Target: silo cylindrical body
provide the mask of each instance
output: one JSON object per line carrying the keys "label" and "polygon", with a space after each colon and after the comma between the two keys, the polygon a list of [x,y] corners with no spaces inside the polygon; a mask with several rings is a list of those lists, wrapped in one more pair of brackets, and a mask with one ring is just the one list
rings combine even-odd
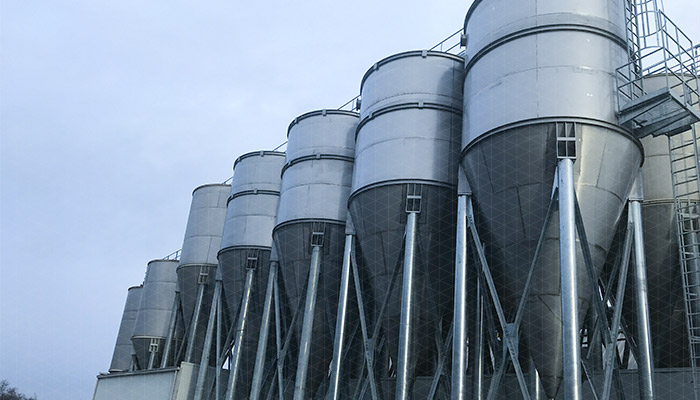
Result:
{"label": "silo cylindrical body", "polygon": [[[273,236],[280,262],[279,275],[291,319],[294,313],[298,313],[298,322],[293,333],[296,344],[300,341],[312,250],[313,232],[321,233],[320,267],[307,378],[305,386],[308,397],[314,396],[322,380],[326,376],[333,353],[333,331],[335,327],[340,277],[342,265],[347,205],[351,182],[355,144],[354,137],[359,115],[350,111],[322,110],[307,113],[298,117],[289,125],[286,163],[283,169],[280,202]],[[291,365],[297,365],[293,357]]]}
{"label": "silo cylindrical body", "polygon": [[[414,289],[415,318],[412,322],[409,376],[433,375],[436,365],[436,337],[445,339],[452,320],[454,273],[457,175],[462,118],[461,111],[464,61],[461,57],[446,53],[429,51],[410,51],[385,58],[374,65],[364,76],[361,87],[361,119],[356,138],[355,166],[349,207],[356,233],[365,304],[369,305],[370,334],[378,324],[387,340],[383,351],[391,360],[384,357],[377,367],[380,378],[389,378],[389,364],[397,366],[402,308],[404,245],[408,212],[418,209],[415,240],[416,246]],[[383,317],[379,317],[382,304],[386,304]],[[384,395],[393,398],[393,392]]]}
{"label": "silo cylindrical body", "polygon": [[110,373],[129,371],[132,364],[132,355],[134,355],[134,348],[130,339],[132,335],[137,315],[140,305],[143,285],[135,286],[129,288],[118,333],[116,342],[109,370]]}
{"label": "silo cylindrical body", "polygon": [[[272,245],[272,231],[274,227],[280,195],[281,171],[285,161],[285,154],[281,152],[261,151],[244,154],[237,159],[234,165],[234,173],[223,232],[223,236],[218,257],[229,318],[232,323],[237,323],[248,268],[255,268],[249,309],[242,343],[239,384],[236,391],[241,398],[247,398],[254,368],[262,313],[265,299]],[[274,357],[274,345],[268,345],[268,357]]]}
{"label": "silo cylindrical body", "polygon": [[169,327],[169,323],[173,312],[173,305],[177,288],[177,276],[176,269],[179,263],[175,260],[153,260],[148,263],[142,291],[141,300],[131,339],[137,358],[142,369],[146,369],[150,362],[151,352],[155,353],[153,360],[155,366],[159,366]]}
{"label": "silo cylindrical body", "polygon": [[[669,150],[669,139],[665,136],[654,137],[648,136],[641,140],[644,147],[645,159],[642,169],[644,199],[642,209],[648,285],[648,296],[655,365],[662,368],[689,366],[689,353],[683,299],[681,267],[679,257],[678,236],[671,176],[671,166]],[[666,76],[645,76],[644,87],[647,92],[653,92],[667,86]],[[631,283],[625,295],[625,310],[634,312],[635,301]],[[625,318],[631,328],[629,334],[636,336],[636,319],[631,315]],[[689,157],[685,165],[677,164],[676,168],[680,169],[691,166],[695,158]],[[685,156],[693,156],[693,147],[682,148]],[[691,140],[692,131],[681,133],[687,141]],[[680,193],[692,192],[691,187],[680,187]],[[700,204],[700,197],[695,193],[694,200]],[[672,85],[675,79],[671,75]],[[633,282],[630,277],[627,282]]]}
{"label": "silo cylindrical body", "polygon": [[[191,362],[198,363],[201,358],[208,318],[214,291],[218,260],[216,255],[220,249],[222,234],[226,211],[226,205],[230,190],[230,185],[222,184],[209,184],[198,187],[194,190],[179,263],[177,270],[178,288],[180,292],[180,299],[184,320],[184,325],[188,330],[188,338],[192,334],[192,330],[196,329],[193,355]],[[204,284],[204,288],[197,327],[191,326],[199,296],[200,284]],[[209,357],[212,362],[216,359]]]}
{"label": "silo cylindrical body", "polygon": [[[575,137],[574,184],[596,271],[602,268],[624,205],[643,158],[641,143],[618,126],[615,70],[628,62],[624,2],[620,0],[563,1],[559,0],[482,0],[473,3],[466,17],[466,74],[464,88],[464,121],[462,141],[462,163],[473,192],[479,232],[486,248],[488,260],[506,313],[513,316],[523,289],[549,204],[558,160],[557,136]],[[535,271],[520,331],[520,352],[529,352],[539,372],[547,397],[555,397],[563,377],[562,324],[560,284],[558,212],[554,212]],[[580,248],[577,244],[577,277],[579,321],[583,321],[592,292]]]}

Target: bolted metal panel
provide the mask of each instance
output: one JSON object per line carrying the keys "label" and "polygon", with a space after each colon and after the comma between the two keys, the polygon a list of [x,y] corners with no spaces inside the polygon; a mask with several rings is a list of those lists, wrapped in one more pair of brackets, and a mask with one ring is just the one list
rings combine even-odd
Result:
{"label": "bolted metal panel", "polygon": [[221,250],[233,247],[272,248],[272,230],[274,226],[278,206],[281,181],[280,174],[285,161],[285,153],[266,151],[264,152],[253,152],[243,155],[236,160],[234,167],[234,174],[231,186],[231,193],[228,202],[221,246]]}
{"label": "bolted metal panel", "polygon": [[[200,282],[206,284],[202,299],[199,322],[196,328],[202,334],[197,334],[194,346],[193,360],[200,360],[209,311],[214,290],[217,265],[217,254],[221,246],[221,240],[226,211],[226,205],[231,185],[219,184],[211,184],[198,187],[194,191],[182,248],[180,262],[177,270],[180,299],[184,317],[184,326],[190,327],[197,301]],[[216,357],[211,357],[212,362]]]}
{"label": "bolted metal panel", "polygon": [[378,62],[367,71],[363,78],[361,85],[362,100],[361,105],[361,113],[363,119],[370,114],[387,106],[420,102],[438,104],[457,109],[462,108],[462,86],[464,82],[463,58],[452,54],[434,51],[417,50],[392,55]]}
{"label": "bolted metal panel", "polygon": [[[279,275],[286,301],[284,307],[290,314],[304,304],[312,251],[312,238],[321,239],[320,264],[314,316],[307,318],[307,322],[313,322],[310,356],[307,365],[307,379],[303,386],[307,398],[315,395],[321,382],[327,374],[333,353],[333,330],[335,326],[343,253],[345,222],[347,215],[347,203],[350,192],[354,150],[354,138],[359,118],[357,113],[332,110],[321,110],[305,114],[292,121],[288,131],[287,161],[282,174],[282,186],[277,222],[273,235],[280,262]],[[302,308],[294,332],[297,344],[301,337],[304,312]],[[289,365],[297,365],[297,358],[293,353]]]}
{"label": "bolted metal panel", "polygon": [[[401,369],[401,383],[395,390],[402,396],[408,393],[414,376],[431,375],[435,372],[436,338],[445,338],[452,321],[457,174],[462,117],[460,111],[464,59],[443,53],[418,51],[400,54],[386,58],[370,69],[365,76],[362,87],[361,121],[357,134],[356,161],[349,209],[357,232],[358,260],[368,312],[370,335],[378,326],[386,339],[384,350],[394,366]],[[404,236],[409,211],[416,211],[415,248],[413,263],[412,296],[415,300],[411,326],[404,333],[403,349],[411,348],[407,357],[399,357],[400,326],[402,315],[402,269],[404,254]],[[376,367],[380,378],[389,378],[389,362],[384,358]],[[414,191],[409,188],[421,187],[419,205],[413,199]],[[394,390],[390,389],[383,395],[391,399],[394,395]],[[386,307],[381,321],[379,315],[386,298]],[[388,293],[393,278],[393,292]]]}
{"label": "bolted metal panel", "polygon": [[194,190],[180,258],[180,265],[200,265],[204,264],[217,265],[216,257],[221,245],[221,239],[227,202],[231,185],[218,184],[202,185]]}
{"label": "bolted metal panel", "polygon": [[[557,159],[556,143],[558,129],[571,130],[576,142],[576,160],[574,166],[574,183],[596,271],[602,268],[626,199],[642,161],[641,144],[617,125],[617,115],[615,70],[626,62],[624,2],[604,0],[577,1],[533,0],[518,2],[502,0],[481,0],[471,6],[465,22],[467,40],[462,147],[462,162],[474,194],[479,231],[485,243],[489,262],[506,312],[514,314],[544,220],[552,189]],[[521,352],[531,355],[539,372],[547,397],[556,397],[562,378],[562,340],[558,229],[555,221],[547,232],[540,259],[533,276],[533,286],[525,308],[521,331]],[[579,320],[583,320],[592,292],[581,252],[577,244],[577,276]]]}
{"label": "bolted metal panel", "polygon": [[288,148],[286,162],[283,172],[280,202],[277,218],[277,226],[291,221],[317,219],[344,222],[347,212],[347,199],[349,195],[352,176],[354,141],[354,136],[358,121],[358,114],[344,111],[327,110],[304,114],[291,124],[288,133]]}
{"label": "bolted metal panel", "polygon": [[130,339],[133,332],[135,323],[140,305],[143,286],[129,287],[125,304],[114,350],[109,370],[110,373],[128,371],[132,363],[132,354],[134,354],[134,348]]}
{"label": "bolted metal panel", "polygon": [[466,23],[468,42],[466,50],[467,64],[464,103],[465,120],[463,146],[485,133],[508,124],[537,118],[558,117],[582,117],[617,124],[615,69],[626,62],[623,1],[594,0],[586,1],[527,0],[515,3],[504,0],[483,0],[472,5]]}
{"label": "bolted metal panel", "polygon": [[[174,260],[153,260],[148,263],[142,291],[141,301],[131,339],[140,365],[145,369],[149,363],[150,353],[149,347],[152,343],[158,346],[157,353],[162,354],[168,332],[169,324],[173,310],[172,308],[177,288],[177,276],[176,269],[178,262]],[[160,358],[156,358],[154,361],[158,366]]]}

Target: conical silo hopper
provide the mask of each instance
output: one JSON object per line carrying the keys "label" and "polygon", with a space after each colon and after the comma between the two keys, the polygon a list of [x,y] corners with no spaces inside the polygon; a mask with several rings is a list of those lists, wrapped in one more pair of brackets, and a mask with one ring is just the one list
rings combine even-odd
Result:
{"label": "conical silo hopper", "polygon": [[[642,162],[643,153],[639,141],[618,126],[617,115],[615,70],[627,62],[624,4],[623,0],[559,1],[528,0],[522,1],[484,0],[474,2],[468,12],[465,23],[467,43],[465,52],[464,117],[462,144],[462,163],[472,190],[477,214],[477,225],[504,309],[512,317],[523,289],[547,211],[557,166],[557,135],[575,137],[574,184],[596,271],[601,269],[630,189]],[[539,372],[547,397],[554,398],[563,379],[562,325],[558,228],[558,213],[554,213],[535,272],[520,331],[520,352],[528,352]],[[589,304],[592,291],[580,249],[577,245],[578,320],[582,321]]]}
{"label": "conical silo hopper", "polygon": [[[389,378],[392,374],[389,365],[397,369],[397,398],[406,396],[416,375],[433,375],[436,365],[436,337],[445,338],[452,321],[457,175],[462,116],[461,112],[464,59],[451,54],[429,51],[411,51],[390,56],[376,63],[364,76],[361,87],[361,120],[356,137],[356,159],[349,208],[356,231],[363,296],[370,308],[368,312],[370,335],[379,327],[386,340],[385,348],[390,360],[384,359],[377,367],[379,378]],[[405,265],[407,257],[412,260],[412,285],[404,284],[409,274]],[[407,226],[412,218],[412,240],[415,245],[403,245],[409,235]],[[402,321],[402,309],[414,311]],[[393,398],[394,393],[385,393],[384,398]],[[408,288],[413,288],[413,293],[404,294]]]}
{"label": "conical silo hopper", "polygon": [[134,353],[134,348],[130,339],[132,335],[136,319],[140,305],[143,285],[135,286],[129,288],[120,325],[109,371],[111,373],[129,371],[132,365],[132,360]]}
{"label": "conical silo hopper", "polygon": [[[194,191],[177,273],[184,324],[187,330],[187,350],[185,354],[185,361],[199,363],[201,358],[208,318],[214,292],[217,264],[217,254],[220,249],[222,234],[226,211],[226,205],[230,190],[230,185],[222,184],[210,184],[198,187]],[[212,363],[216,357],[210,357]]]}
{"label": "conical silo hopper", "polygon": [[273,235],[280,262],[280,275],[289,311],[297,316],[297,323],[290,329],[295,338],[294,343],[299,343],[300,354],[289,359],[290,365],[297,366],[295,398],[309,398],[315,396],[320,383],[327,374],[333,353],[333,337],[343,256],[345,225],[353,165],[355,131],[358,123],[358,115],[352,112],[333,110],[321,110],[304,114],[295,119],[289,126],[286,162],[282,174],[282,187],[276,225]]}
{"label": "conical silo hopper", "polygon": [[[279,200],[282,168],[285,162],[285,154],[281,152],[260,151],[241,155],[234,164],[234,172],[228,204],[221,247],[218,255],[229,319],[234,324],[238,324],[243,302],[247,302],[244,327],[245,331],[241,333],[240,349],[235,349],[240,353],[237,372],[236,398],[248,398],[253,373],[269,270],[272,245],[272,236]],[[249,272],[252,278],[249,299],[244,299],[246,279]],[[268,346],[268,359],[274,356],[274,346]]]}
{"label": "conical silo hopper", "polygon": [[152,368],[160,366],[161,359],[168,333],[169,325],[173,311],[173,305],[177,288],[177,276],[176,269],[179,263],[175,260],[153,260],[148,263],[142,291],[140,307],[136,319],[131,339],[137,358],[142,369]]}

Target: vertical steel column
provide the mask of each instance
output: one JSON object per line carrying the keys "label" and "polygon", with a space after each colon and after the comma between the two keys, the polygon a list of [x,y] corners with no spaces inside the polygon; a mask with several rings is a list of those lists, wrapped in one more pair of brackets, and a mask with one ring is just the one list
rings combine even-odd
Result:
{"label": "vertical steel column", "polygon": [[167,367],[168,360],[171,350],[174,337],[176,333],[175,328],[176,330],[177,317],[179,305],[179,293],[180,292],[176,291],[173,303],[173,306],[168,330],[168,334],[165,345],[161,362],[161,368]]}
{"label": "vertical steel column", "polygon": [[217,309],[217,302],[220,300],[222,281],[218,279],[215,284],[215,289],[210,310],[203,349],[195,389],[194,400],[202,400],[204,393],[204,387],[209,366],[209,361],[215,325]]}
{"label": "vertical steel column", "polygon": [[[467,195],[459,193],[458,198],[456,244],[455,275],[454,314],[454,331],[452,351],[452,364],[451,400],[467,400],[467,378],[466,374],[467,362],[467,291],[467,209]],[[460,181],[464,174],[460,172]]]}
{"label": "vertical steel column", "polygon": [[207,284],[203,282],[199,284],[197,299],[195,308],[190,327],[190,333],[188,339],[185,361],[189,362],[193,362],[194,351],[196,334],[197,332],[197,327],[199,323],[199,318],[201,311],[205,289]]}
{"label": "vertical steel column", "polygon": [[221,387],[220,383],[221,379],[222,361],[221,347],[222,325],[222,315],[223,311],[222,306],[222,300],[223,296],[221,293],[218,300],[215,304],[217,309],[216,314],[216,359],[215,366],[216,364],[215,375],[215,400],[221,400],[221,395],[220,393]]}
{"label": "vertical steel column", "polygon": [[415,313],[413,300],[416,244],[417,212],[409,212],[407,217],[403,275],[402,294],[402,307],[399,338],[399,351],[397,359],[397,375],[396,400],[407,400],[409,395],[411,348],[414,313]]}
{"label": "vertical steel column", "polygon": [[284,400],[284,381],[283,377],[284,361],[281,356],[282,348],[282,331],[281,304],[279,290],[278,281],[276,278],[273,283],[275,306],[275,324],[277,369],[278,396],[279,400]]}
{"label": "vertical steel column", "polygon": [[348,300],[351,263],[351,254],[353,243],[353,233],[349,229],[351,224],[349,218],[346,227],[346,237],[344,251],[343,263],[341,275],[341,282],[336,325],[334,343],[334,349],[333,360],[331,366],[331,374],[328,400],[338,400],[340,395],[339,390],[340,380],[341,358],[344,352],[344,339],[346,327],[346,323]]}
{"label": "vertical steel column", "polygon": [[563,158],[558,161],[559,213],[560,253],[560,270],[562,321],[562,329],[564,388],[564,400],[581,400],[581,389],[579,326],[576,251],[575,200],[575,194],[573,176],[573,168],[574,160],[570,158]]}
{"label": "vertical steel column", "polygon": [[313,245],[309,274],[304,316],[299,351],[299,355],[294,395],[294,400],[305,400],[306,381],[311,350],[311,343],[318,287],[321,259],[321,246]]}
{"label": "vertical steel column", "polygon": [[[470,344],[470,353],[472,353],[472,365],[470,365],[472,373],[472,399],[483,399],[485,394],[484,391],[485,386],[484,377],[484,296],[487,294],[483,292],[480,278],[476,279],[475,302],[474,335],[472,339],[473,344]],[[477,273],[475,278],[479,276]]]}
{"label": "vertical steel column", "polygon": [[147,369],[153,369],[155,365],[155,361],[157,352],[157,348],[160,343],[159,344],[159,339],[151,338],[150,341],[149,348],[149,352],[150,354]]}
{"label": "vertical steel column", "polygon": [[543,391],[541,388],[539,374],[532,359],[530,359],[529,364],[529,375],[531,387],[531,400],[545,400],[544,397]]}
{"label": "vertical steel column", "polygon": [[263,309],[263,313],[261,317],[261,324],[257,349],[256,358],[249,400],[258,400],[262,390],[262,386],[269,334],[269,329],[272,304],[272,298],[274,294],[274,284],[277,274],[278,263],[276,259],[272,259],[270,265],[267,287]]}
{"label": "vertical steel column", "polygon": [[641,173],[635,181],[629,204],[630,214],[633,218],[634,234],[634,246],[635,264],[634,273],[638,338],[639,356],[639,387],[641,400],[653,400],[655,396],[653,377],[653,357],[648,299],[648,289],[641,209],[641,202],[643,198]]}
{"label": "vertical steel column", "polygon": [[237,321],[235,342],[231,356],[231,367],[229,371],[229,377],[228,386],[226,394],[226,400],[233,400],[238,382],[238,374],[240,367],[240,359],[242,348],[242,342],[247,321],[254,274],[255,272],[255,268],[248,268],[246,274],[246,278],[243,296]]}

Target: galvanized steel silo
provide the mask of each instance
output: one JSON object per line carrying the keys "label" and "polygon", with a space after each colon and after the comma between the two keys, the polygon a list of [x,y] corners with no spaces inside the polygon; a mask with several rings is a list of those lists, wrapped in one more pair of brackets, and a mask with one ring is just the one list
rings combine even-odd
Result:
{"label": "galvanized steel silo", "polygon": [[188,346],[184,361],[198,363],[201,358],[209,312],[211,306],[215,283],[217,264],[217,254],[220,249],[223,226],[225,219],[226,205],[231,185],[219,184],[211,184],[198,187],[193,192],[193,196],[179,263],[177,270],[179,291],[185,326],[188,330],[187,334]]}
{"label": "galvanized steel silo", "polygon": [[[357,134],[355,167],[349,207],[356,231],[365,303],[374,305],[369,311],[370,331],[379,323],[387,341],[385,347],[397,374],[397,398],[404,398],[410,390],[410,381],[417,375],[431,375],[435,370],[436,337],[446,338],[452,317],[457,174],[462,117],[461,113],[464,60],[452,54],[429,51],[411,51],[390,56],[376,63],[364,76],[361,87],[361,120]],[[379,369],[381,377],[389,378],[387,359]],[[412,268],[409,272],[401,265],[409,260]],[[404,309],[411,310],[411,314],[401,315]],[[383,318],[378,317],[385,303]],[[411,287],[414,293],[406,292]]]}
{"label": "galvanized steel silo", "polygon": [[289,126],[286,162],[282,174],[282,186],[277,221],[273,235],[280,261],[280,277],[291,314],[297,314],[297,323],[292,332],[300,344],[299,356],[291,361],[297,368],[295,398],[308,398],[315,395],[320,383],[328,371],[328,366],[333,354],[333,333],[337,307],[340,275],[343,258],[344,233],[347,214],[347,202],[350,191],[355,145],[354,138],[359,116],[353,112],[333,110],[321,110],[307,113],[296,118]]}
{"label": "galvanized steel silo", "polygon": [[[559,0],[483,0],[474,2],[466,17],[466,75],[464,89],[464,116],[462,161],[476,204],[479,232],[486,245],[488,259],[506,312],[513,315],[524,285],[549,203],[557,165],[557,136],[575,138],[574,183],[595,266],[598,270],[602,267],[628,194],[642,161],[641,144],[626,131],[617,126],[615,69],[627,63],[624,5],[622,0],[563,1]],[[562,324],[559,259],[559,234],[555,216],[546,235],[521,327],[521,351],[529,352],[540,374],[547,397],[555,397],[562,379]],[[577,276],[579,320],[583,320],[592,292],[579,249]]]}
{"label": "galvanized steel silo", "polygon": [[173,305],[177,288],[177,276],[176,269],[178,264],[177,260],[153,260],[148,263],[142,291],[140,306],[135,322],[131,341],[142,369],[148,369],[159,366],[168,333],[169,324],[173,311]]}
{"label": "galvanized steel silo", "polygon": [[[285,153],[265,150],[242,155],[234,162],[234,175],[231,184],[231,194],[229,198],[221,246],[218,257],[230,321],[235,324],[239,322],[242,307],[245,308],[245,331],[241,333],[241,342],[237,343],[240,360],[236,369],[238,373],[236,390],[236,398],[247,398],[254,369],[259,334],[268,278],[272,245],[272,231],[274,227],[280,195],[281,171],[285,161]],[[249,298],[244,298],[246,279],[251,274]],[[273,346],[269,346],[268,358],[274,356]]]}
{"label": "galvanized steel silo", "polygon": [[109,373],[129,371],[132,366],[132,360],[134,353],[134,348],[130,339],[134,330],[134,326],[140,305],[143,285],[135,286],[129,288],[118,333],[116,342],[109,370]]}

